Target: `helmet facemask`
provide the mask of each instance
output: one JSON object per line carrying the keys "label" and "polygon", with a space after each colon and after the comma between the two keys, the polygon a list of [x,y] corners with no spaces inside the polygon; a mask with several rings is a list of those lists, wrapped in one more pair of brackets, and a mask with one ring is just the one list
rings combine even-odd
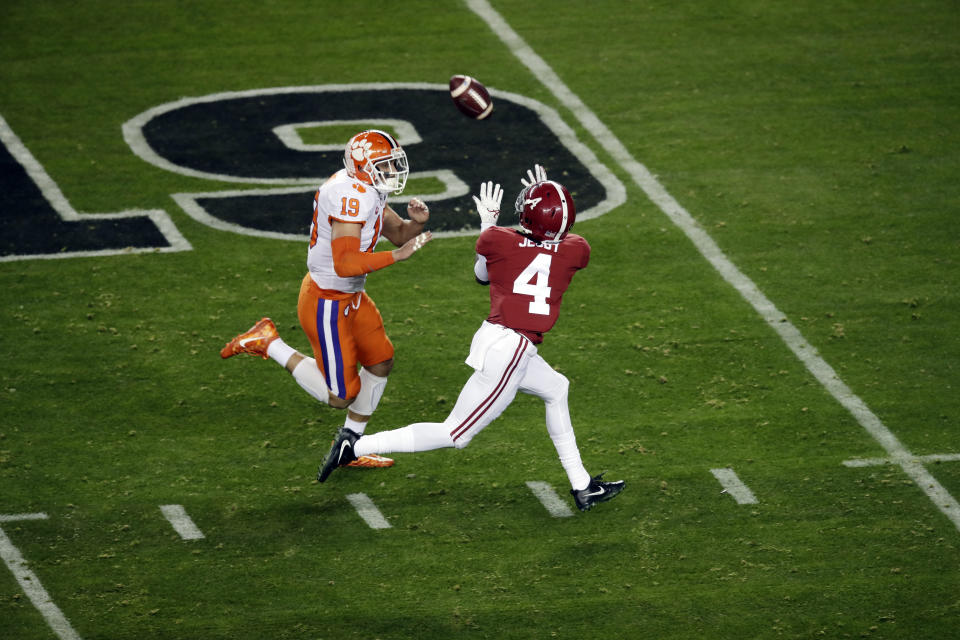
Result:
{"label": "helmet facemask", "polygon": [[405,152],[400,147],[392,150],[388,156],[368,160],[363,169],[372,178],[372,185],[376,190],[386,193],[392,192],[398,194],[403,191],[409,174],[409,169]]}

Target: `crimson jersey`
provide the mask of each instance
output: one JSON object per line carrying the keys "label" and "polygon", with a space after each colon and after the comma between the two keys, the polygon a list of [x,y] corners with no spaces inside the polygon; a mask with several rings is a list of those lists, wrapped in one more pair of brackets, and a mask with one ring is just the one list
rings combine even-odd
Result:
{"label": "crimson jersey", "polygon": [[482,232],[477,242],[476,252],[485,258],[490,281],[491,309],[487,321],[513,329],[537,344],[542,342],[543,334],[553,327],[557,319],[563,295],[567,289],[575,272],[588,265],[591,247],[583,237],[570,233],[558,244],[538,244],[513,229],[493,226]]}

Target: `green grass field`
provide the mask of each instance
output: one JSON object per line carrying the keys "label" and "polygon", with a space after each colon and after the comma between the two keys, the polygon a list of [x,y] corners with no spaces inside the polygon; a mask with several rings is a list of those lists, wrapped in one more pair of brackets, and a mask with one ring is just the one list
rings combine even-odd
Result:
{"label": "green grass field", "polygon": [[[960,626],[960,294],[960,17],[954,2],[508,2],[494,0],[491,7],[528,47],[518,56],[488,23],[485,2],[404,2],[7,2],[0,13],[0,115],[3,121],[0,426],[0,639],[663,638],[951,638]],[[344,414],[313,402],[274,362],[217,356],[223,342],[268,314],[291,345],[307,348],[295,316],[305,242],[236,233],[201,223],[170,196],[285,187],[269,162],[231,152],[246,129],[185,128],[163,142],[186,163],[236,162],[239,176],[266,176],[262,181],[190,175],[145,162],[125,140],[123,125],[151,109],[186,98],[287,87],[392,83],[443,85],[458,72],[550,108],[626,189],[626,202],[575,227],[593,246],[591,266],[576,277],[541,354],[571,380],[571,413],[588,470],[628,481],[622,496],[589,512],[554,518],[525,484],[545,481],[573,508],[537,399],[522,396],[467,448],[401,456],[391,470],[340,470],[321,486],[314,474]],[[411,259],[368,278],[396,349],[396,365],[370,431],[445,417],[470,371],[462,361],[488,306],[487,291],[472,281],[473,235],[440,237]],[[505,98],[482,124],[404,96],[382,100],[380,119],[425,113],[450,146],[408,144],[413,172],[442,156],[467,160],[464,170],[504,182],[509,203],[532,159],[542,158],[553,178],[585,181],[577,202],[603,198],[602,187],[557,162],[556,147],[518,121]],[[768,323],[657,204],[623,154],[641,164],[780,314]],[[131,237],[157,229],[142,216],[129,223],[85,218],[62,224],[48,202],[51,183],[82,214],[162,210],[185,250],[123,251]],[[183,540],[160,510],[180,504],[205,537]],[[729,467],[757,499],[742,505],[710,472]],[[347,497],[368,495],[391,527],[369,527]],[[38,173],[22,172],[24,148],[49,179],[44,198],[31,191]],[[430,177],[412,180],[405,196],[438,194],[443,186]],[[296,176],[323,176],[338,168],[330,161],[291,168]],[[431,205],[435,225],[459,213],[442,200]],[[571,93],[524,64],[541,59]],[[302,195],[303,229],[309,223],[311,193]],[[784,340],[784,327],[795,327],[805,344]],[[120,253],[76,256],[103,245]],[[322,127],[306,143],[330,142]],[[819,361],[837,374],[816,375]]]}

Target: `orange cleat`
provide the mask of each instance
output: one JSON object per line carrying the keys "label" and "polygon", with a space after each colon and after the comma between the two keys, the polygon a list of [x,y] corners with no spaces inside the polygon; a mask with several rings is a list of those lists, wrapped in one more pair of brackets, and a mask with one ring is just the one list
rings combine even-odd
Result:
{"label": "orange cleat", "polygon": [[276,327],[270,318],[264,317],[247,331],[237,336],[227,344],[220,352],[220,356],[225,359],[241,353],[246,353],[268,359],[267,351],[269,344],[279,337]]}
{"label": "orange cleat", "polygon": [[384,468],[393,466],[395,462],[393,459],[373,454],[369,455],[364,455],[343,466],[348,467],[373,468]]}

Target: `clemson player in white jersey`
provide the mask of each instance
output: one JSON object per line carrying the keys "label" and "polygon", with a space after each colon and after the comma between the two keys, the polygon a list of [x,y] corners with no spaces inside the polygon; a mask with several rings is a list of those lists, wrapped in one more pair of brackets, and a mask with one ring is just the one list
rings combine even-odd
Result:
{"label": "clemson player in white jersey", "polygon": [[449,416],[442,422],[423,422],[366,436],[342,429],[319,470],[318,481],[323,482],[335,468],[348,464],[359,456],[395,452],[418,452],[447,447],[463,448],[511,404],[518,391],[540,397],[545,403],[547,429],[569,480],[576,505],[582,512],[614,497],[624,488],[624,481],[604,482],[601,474],[593,477],[584,468],[573,430],[567,401],[569,380],[551,367],[537,352],[537,346],[557,320],[563,296],[576,272],[588,265],[591,247],[583,237],[569,232],[575,220],[575,204],[565,186],[546,179],[546,172],[537,164],[515,203],[521,230],[495,226],[502,197],[500,186],[489,182],[481,186],[479,198],[474,197],[481,220],[481,232],[476,245],[475,275],[479,283],[490,285],[490,313],[473,338],[467,364],[474,369]]}
{"label": "clemson player in white jersey", "polygon": [[[418,198],[410,199],[405,221],[386,203],[389,193],[402,193],[409,171],[406,154],[391,134],[380,130],[367,130],[354,135],[344,149],[344,166],[316,190],[307,259],[307,273],[302,281],[298,303],[298,318],[312,346],[312,358],[284,343],[270,318],[264,318],[228,343],[220,353],[224,359],[243,352],[275,360],[289,371],[301,387],[320,402],[348,411],[343,428],[361,434],[380,400],[393,364],[394,350],[377,307],[364,290],[366,274],[407,259],[431,239],[430,231],[422,231],[429,218],[429,208]],[[360,457],[353,466],[391,466],[394,461],[377,455]],[[382,235],[399,248],[388,251],[374,251]]]}

